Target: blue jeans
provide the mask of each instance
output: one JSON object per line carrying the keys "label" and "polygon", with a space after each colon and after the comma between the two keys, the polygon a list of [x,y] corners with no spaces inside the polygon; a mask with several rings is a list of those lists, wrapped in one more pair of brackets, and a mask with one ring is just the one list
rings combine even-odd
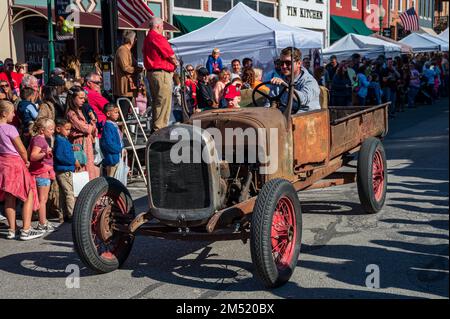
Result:
{"label": "blue jeans", "polygon": [[391,114],[395,113],[396,99],[396,91],[388,87],[386,87],[382,89],[385,102],[391,102],[390,106],[389,107],[389,113]]}
{"label": "blue jeans", "polygon": [[408,92],[408,108],[411,108],[415,106],[415,99],[419,91],[419,89],[418,87],[410,86]]}

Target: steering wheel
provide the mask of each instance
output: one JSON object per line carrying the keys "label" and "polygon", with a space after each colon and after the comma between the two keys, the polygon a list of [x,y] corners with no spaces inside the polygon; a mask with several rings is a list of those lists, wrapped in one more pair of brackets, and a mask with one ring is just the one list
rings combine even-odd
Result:
{"label": "steering wheel", "polygon": [[[281,102],[281,98],[286,91],[289,90],[289,86],[286,84],[282,85],[282,87],[279,94],[275,96],[271,96],[264,92],[261,88],[266,85],[272,85],[270,81],[266,81],[257,85],[254,89],[252,93],[252,99],[253,105],[257,107],[261,106],[265,106],[263,105],[258,105],[256,98],[256,93],[260,94],[262,96],[268,100],[271,106],[273,102],[277,102],[279,106],[278,108],[284,107],[281,109],[285,110],[288,106]],[[299,95],[298,95],[297,91],[294,90],[294,100],[296,101],[300,101]],[[296,113],[293,108],[292,113]]]}

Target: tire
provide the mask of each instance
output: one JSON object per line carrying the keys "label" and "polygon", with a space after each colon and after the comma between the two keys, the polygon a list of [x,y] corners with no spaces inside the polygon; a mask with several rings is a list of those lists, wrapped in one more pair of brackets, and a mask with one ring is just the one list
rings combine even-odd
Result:
{"label": "tire", "polygon": [[381,142],[379,139],[371,137],[365,140],[362,144],[359,154],[357,168],[357,185],[359,198],[363,209],[368,213],[376,213],[381,210],[385,203],[387,187],[387,167],[385,151]]}
{"label": "tire", "polygon": [[[256,200],[255,207],[252,215],[251,228],[251,239],[250,244],[252,261],[255,267],[257,277],[260,279],[266,288],[274,288],[282,285],[290,279],[297,264],[301,244],[302,226],[302,218],[300,202],[296,192],[292,185],[287,180],[281,179],[273,179],[264,185]],[[285,234],[275,226],[280,226],[282,221],[289,225],[285,230]],[[284,250],[277,248],[283,242],[287,243]],[[284,221],[282,218],[282,213],[285,217]],[[276,250],[274,254],[272,250]]]}
{"label": "tire", "polygon": [[72,225],[72,232],[75,249],[83,263],[88,267],[98,273],[105,273],[113,271],[119,268],[126,260],[132,248],[134,240],[134,236],[130,234],[122,232],[106,227],[108,236],[105,240],[106,234],[102,238],[102,233],[100,225],[111,225],[111,219],[115,219],[115,224],[129,224],[135,215],[132,198],[124,185],[117,180],[109,177],[100,177],[89,182],[82,190],[75,204]]}

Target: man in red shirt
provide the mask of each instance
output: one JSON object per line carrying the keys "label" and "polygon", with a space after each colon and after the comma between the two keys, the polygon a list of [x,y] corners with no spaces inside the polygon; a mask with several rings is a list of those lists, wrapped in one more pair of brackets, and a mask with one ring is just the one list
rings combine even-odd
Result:
{"label": "man in red shirt", "polygon": [[[103,111],[105,105],[109,103],[107,99],[101,95],[101,90],[102,80],[100,76],[96,73],[90,73],[85,77],[85,81],[86,85],[84,88],[87,94],[88,103],[92,108],[97,116],[98,123],[104,125],[106,121],[106,116]],[[99,133],[99,138],[101,135]]]}
{"label": "man in red shirt", "polygon": [[0,80],[4,80],[9,82],[11,89],[15,91],[18,96],[20,93],[20,85],[22,81],[24,75],[13,71],[14,69],[14,64],[12,59],[11,58],[7,58],[4,62],[4,72],[0,73]]}
{"label": "man in red shirt", "polygon": [[173,73],[178,65],[178,62],[172,49],[168,41],[163,35],[163,20],[157,17],[153,17],[150,23],[150,30],[144,42],[143,50],[144,60],[144,65],[147,71],[147,77],[150,85],[152,100],[153,124],[153,130],[155,131],[167,126],[170,116],[173,85]]}

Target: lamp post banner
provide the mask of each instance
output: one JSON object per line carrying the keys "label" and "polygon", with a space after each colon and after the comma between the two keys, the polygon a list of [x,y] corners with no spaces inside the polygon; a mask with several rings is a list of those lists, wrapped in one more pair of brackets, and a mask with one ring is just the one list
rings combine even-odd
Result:
{"label": "lamp post banner", "polygon": [[75,21],[76,16],[78,16],[78,12],[77,7],[73,5],[71,0],[55,0],[55,9],[56,31],[56,39],[61,41],[64,40],[70,40],[74,38]]}

